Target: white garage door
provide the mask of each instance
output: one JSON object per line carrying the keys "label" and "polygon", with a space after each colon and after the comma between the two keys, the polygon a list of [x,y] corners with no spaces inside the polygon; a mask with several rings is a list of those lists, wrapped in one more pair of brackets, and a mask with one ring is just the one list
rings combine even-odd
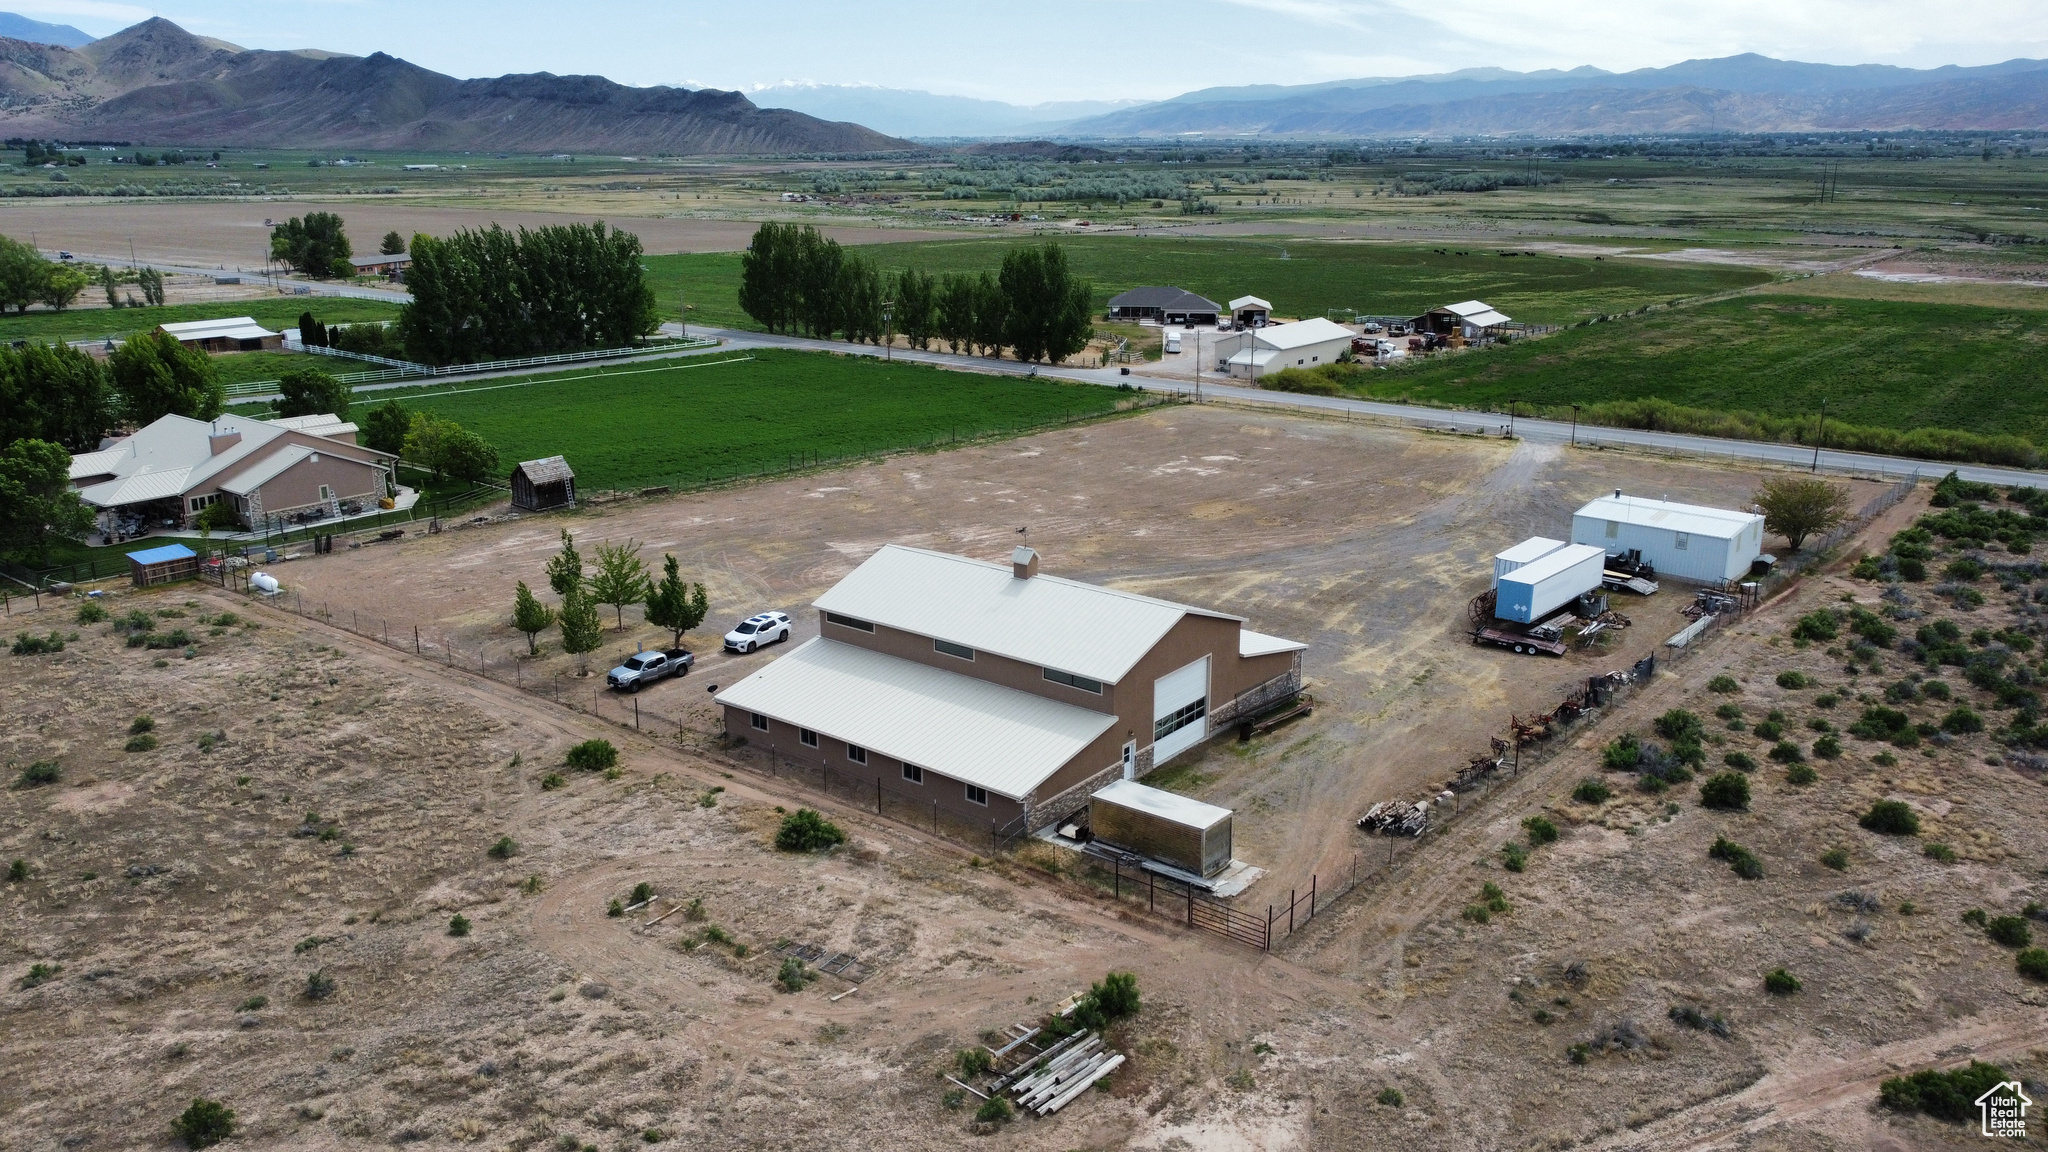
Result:
{"label": "white garage door", "polygon": [[1154,692],[1154,748],[1153,763],[1155,768],[1179,752],[1201,741],[1205,736],[1209,681],[1209,658],[1205,656],[1199,660],[1156,680]]}

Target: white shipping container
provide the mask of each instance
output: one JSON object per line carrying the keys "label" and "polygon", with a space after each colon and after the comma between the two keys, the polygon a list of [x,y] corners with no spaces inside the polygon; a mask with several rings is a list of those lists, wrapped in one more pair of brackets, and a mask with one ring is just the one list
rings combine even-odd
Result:
{"label": "white shipping container", "polygon": [[1572,545],[1563,547],[1500,578],[1495,611],[1498,618],[1525,624],[1537,622],[1584,593],[1599,588],[1602,583],[1606,554],[1602,548],[1586,545]]}
{"label": "white shipping container", "polygon": [[1530,538],[1496,555],[1494,565],[1494,580],[1496,588],[1501,577],[1558,550],[1566,546],[1565,542],[1537,536]]}

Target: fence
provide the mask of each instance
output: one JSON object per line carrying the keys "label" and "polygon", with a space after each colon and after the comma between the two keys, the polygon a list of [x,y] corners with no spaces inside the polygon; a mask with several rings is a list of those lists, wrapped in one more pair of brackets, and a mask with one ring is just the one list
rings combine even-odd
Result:
{"label": "fence", "polygon": [[1869,525],[1880,515],[1900,503],[1914,491],[1922,473],[1916,468],[1908,477],[1894,484],[1868,502],[1855,516],[1844,521],[1816,540],[1798,554],[1779,565],[1779,570],[1788,576],[1801,571],[1823,560],[1840,544]]}
{"label": "fence", "polygon": [[[468,376],[524,368],[536,368],[718,346],[719,340],[706,337],[665,341],[646,345],[437,367],[337,349],[287,342],[287,350],[386,365],[381,369],[337,374],[336,381],[351,387],[402,380]],[[276,380],[241,382],[225,388],[229,399],[241,399],[274,394],[281,383]]]}

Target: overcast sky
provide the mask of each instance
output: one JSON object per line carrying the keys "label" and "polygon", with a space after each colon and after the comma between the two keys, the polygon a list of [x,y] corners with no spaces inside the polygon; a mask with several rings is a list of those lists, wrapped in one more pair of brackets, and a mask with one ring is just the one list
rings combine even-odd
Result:
{"label": "overcast sky", "polygon": [[381,50],[461,78],[517,72],[597,73],[631,85],[670,83],[745,89],[787,81],[879,85],[1026,103],[1078,99],[1154,99],[1218,84],[1294,83],[1496,66],[1522,70],[1590,64],[1615,71],[1746,52],[1825,63],[1984,64],[2019,57],[2048,57],[2048,0],[1423,0],[1038,0],[1030,4],[916,0],[768,0],[756,3],[594,0],[179,0],[159,9],[106,0],[0,0],[0,8],[105,35],[154,14],[251,48],[322,48],[359,55]]}

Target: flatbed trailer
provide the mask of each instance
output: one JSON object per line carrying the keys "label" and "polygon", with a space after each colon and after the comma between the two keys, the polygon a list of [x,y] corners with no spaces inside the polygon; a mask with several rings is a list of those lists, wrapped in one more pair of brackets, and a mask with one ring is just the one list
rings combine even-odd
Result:
{"label": "flatbed trailer", "polygon": [[1474,644],[1488,644],[1508,649],[1518,654],[1534,655],[1539,653],[1560,657],[1566,655],[1566,646],[1559,641],[1538,638],[1533,636],[1505,631],[1497,628],[1481,626],[1472,633]]}

